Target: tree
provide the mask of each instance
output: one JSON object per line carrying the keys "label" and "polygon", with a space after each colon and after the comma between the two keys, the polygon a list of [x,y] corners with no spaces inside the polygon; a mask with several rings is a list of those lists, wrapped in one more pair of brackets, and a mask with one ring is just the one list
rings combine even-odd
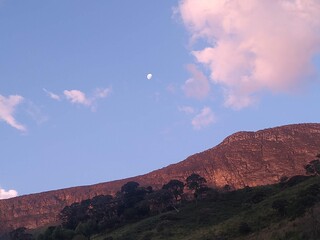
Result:
{"label": "tree", "polygon": [[52,240],[71,240],[74,236],[75,235],[74,231],[73,231],[69,229],[64,229],[60,226],[57,226],[53,231],[51,237]]}
{"label": "tree", "polygon": [[147,194],[151,194],[149,193],[153,191],[151,187],[146,188],[142,187],[139,187],[139,183],[132,181],[125,184],[121,187],[121,191],[117,193],[117,202],[118,200],[117,210],[118,216],[120,216],[124,217],[124,219],[128,220],[137,219],[142,217],[148,214],[149,210],[148,206],[144,203],[143,203]]}
{"label": "tree", "polygon": [[9,236],[10,234],[10,239],[13,240],[34,240],[34,239],[32,235],[26,232],[28,230],[24,227],[23,227],[16,229],[11,232],[10,232]]}
{"label": "tree", "polygon": [[231,187],[229,184],[226,184],[225,186],[224,184],[223,191],[227,192],[231,191],[232,188]]}
{"label": "tree", "polygon": [[130,181],[122,186],[121,189],[120,193],[117,194],[119,202],[121,202],[121,204],[119,204],[123,206],[119,206],[121,210],[121,208],[132,208],[136,204],[144,199],[149,190],[146,189],[142,187],[139,187],[139,183],[132,181]]}
{"label": "tree", "polygon": [[131,182],[128,182],[121,187],[121,193],[126,194],[134,193],[137,189],[139,187],[139,183],[133,181],[129,181]]}
{"label": "tree", "polygon": [[80,222],[83,222],[89,219],[89,207],[91,203],[91,199],[86,199],[88,200],[84,200],[80,203],[74,203],[69,206],[67,206],[61,211],[59,216],[61,221],[62,221],[62,226],[68,229],[70,229],[74,230]]}
{"label": "tree", "polygon": [[284,175],[280,177],[279,182],[282,183],[286,182],[289,178],[286,176]]}
{"label": "tree", "polygon": [[172,203],[173,197],[174,197],[172,192],[166,189],[162,189],[153,192],[147,196],[147,199],[150,204],[151,211],[152,210],[156,210],[160,213],[164,210],[169,206],[173,204]]}
{"label": "tree", "polygon": [[305,166],[306,174],[313,175],[320,175],[320,159],[316,159],[311,161],[306,165]]}
{"label": "tree", "polygon": [[167,184],[163,185],[162,189],[166,189],[170,191],[174,196],[176,201],[177,201],[179,196],[181,199],[181,197],[183,193],[184,187],[184,183],[178,180],[170,180]]}
{"label": "tree", "polygon": [[102,220],[102,219],[107,217],[111,218],[112,216],[116,214],[115,207],[114,209],[115,203],[115,202],[112,196],[110,195],[100,195],[91,199],[91,203],[88,211],[91,219],[92,218],[94,219],[98,222]]}
{"label": "tree", "polygon": [[188,178],[187,176],[186,183],[187,187],[194,192],[195,199],[196,197],[197,199],[199,193],[201,189],[207,188],[206,183],[207,182],[205,178],[200,176],[199,174],[192,173]]}
{"label": "tree", "polygon": [[93,219],[89,219],[88,221],[84,222],[80,222],[76,228],[74,232],[78,235],[83,235],[87,237],[89,237],[93,234],[97,232],[98,232],[98,226],[97,221]]}

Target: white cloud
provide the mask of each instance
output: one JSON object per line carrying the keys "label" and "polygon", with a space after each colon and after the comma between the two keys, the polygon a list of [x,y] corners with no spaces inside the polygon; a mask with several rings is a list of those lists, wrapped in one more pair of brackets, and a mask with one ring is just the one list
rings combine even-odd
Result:
{"label": "white cloud", "polygon": [[204,107],[199,114],[194,117],[191,122],[194,128],[195,129],[199,130],[215,122],[215,118],[214,114],[211,109],[210,107]]}
{"label": "white cloud", "polygon": [[72,90],[64,90],[63,95],[62,97],[56,94],[51,92],[44,88],[43,87],[43,91],[51,98],[55,100],[60,101],[63,97],[72,103],[77,104],[83,105],[95,109],[94,105],[98,99],[105,98],[111,93],[111,88],[96,88],[92,96],[91,97],[87,97],[87,95],[83,92],[79,90],[74,89]]}
{"label": "white cloud", "polygon": [[21,131],[25,131],[27,130],[26,127],[21,124],[18,123],[14,117],[15,108],[23,101],[23,97],[18,95],[11,95],[7,98],[1,95],[0,96],[0,120],[4,121],[11,126]]}
{"label": "white cloud", "polygon": [[47,95],[51,98],[55,100],[60,101],[61,99],[61,97],[60,96],[49,91],[44,88],[43,87],[43,91],[46,92]]}
{"label": "white cloud", "polygon": [[191,114],[195,113],[195,109],[193,107],[189,106],[179,106],[178,109],[180,112],[183,112],[187,114]]}
{"label": "white cloud", "polygon": [[7,191],[1,188],[0,189],[0,201],[1,199],[5,199],[12,198],[18,196],[18,192],[15,190],[9,190]]}
{"label": "white cloud", "polygon": [[66,90],[63,92],[68,101],[69,100],[72,103],[79,104],[87,106],[90,106],[92,102],[86,97],[85,93],[82,92],[78,90]]}
{"label": "white cloud", "polygon": [[111,89],[110,88],[106,88],[102,89],[103,88],[97,88],[95,91],[94,95],[94,99],[104,98],[108,96],[111,92]]}
{"label": "white cloud", "polygon": [[66,99],[72,103],[77,104],[83,105],[91,108],[92,112],[96,110],[96,102],[100,99],[105,98],[111,93],[112,89],[110,88],[96,88],[92,96],[90,97],[89,97],[83,92],[79,90],[66,90],[63,92]]}
{"label": "white cloud", "polygon": [[210,85],[208,80],[206,76],[193,64],[189,64],[188,66],[187,64],[187,69],[192,75],[192,77],[188,79],[182,87],[183,90],[186,96],[194,98],[201,99],[205,98],[209,94],[210,90]]}
{"label": "white cloud", "polygon": [[295,90],[308,83],[314,76],[316,71],[313,62],[313,58],[320,53],[320,0],[312,0],[221,0],[217,1],[209,0],[181,0],[178,8],[182,21],[191,34],[191,39],[193,43],[200,39],[206,46],[202,49],[198,49],[192,52],[198,62],[208,67],[211,72],[210,77],[212,81],[226,89],[226,96],[225,105],[238,109],[251,105],[254,101],[253,96],[264,90],[275,92],[285,92]]}

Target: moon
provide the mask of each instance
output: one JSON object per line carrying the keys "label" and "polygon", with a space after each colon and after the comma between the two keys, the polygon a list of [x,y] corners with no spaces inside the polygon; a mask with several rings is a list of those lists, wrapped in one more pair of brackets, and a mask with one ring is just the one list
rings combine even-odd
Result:
{"label": "moon", "polygon": [[147,75],[147,79],[150,80],[151,80],[152,76],[152,74],[150,73],[148,74]]}

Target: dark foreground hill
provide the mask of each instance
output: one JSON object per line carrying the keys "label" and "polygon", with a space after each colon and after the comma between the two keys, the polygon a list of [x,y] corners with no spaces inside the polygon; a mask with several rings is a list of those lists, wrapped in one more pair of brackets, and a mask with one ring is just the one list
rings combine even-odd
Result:
{"label": "dark foreground hill", "polygon": [[186,240],[268,240],[272,239],[279,240],[295,240],[299,239],[303,240],[320,239],[320,176],[314,177],[304,178],[300,176],[294,176],[288,181],[284,183],[248,188],[248,187],[238,190],[226,192],[221,192],[217,195],[208,195],[197,202],[188,202],[179,206],[179,212],[174,210],[160,214],[135,222],[126,224],[118,228],[110,230],[108,229],[90,237],[90,240]]}
{"label": "dark foreground hill", "polygon": [[77,187],[29,195],[0,201],[0,233],[8,231],[22,226],[31,229],[55,223],[59,212],[67,205],[102,194],[114,194],[124,184],[129,181],[139,182],[143,186],[150,185],[158,188],[172,179],[185,180],[187,176],[194,172],[206,178],[209,186],[220,187],[227,184],[236,190],[245,186],[253,186],[270,184],[278,182],[283,175],[288,177],[304,173],[304,165],[314,158],[320,149],[320,124],[297,124],[261,130],[256,132],[238,132],[228,137],[221,143],[215,147],[189,157],[183,161],[141,176],[89,186]]}

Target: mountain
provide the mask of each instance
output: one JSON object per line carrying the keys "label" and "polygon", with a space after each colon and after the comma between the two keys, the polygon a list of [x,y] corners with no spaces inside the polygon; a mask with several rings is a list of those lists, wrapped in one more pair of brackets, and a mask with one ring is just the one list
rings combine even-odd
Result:
{"label": "mountain", "polygon": [[320,124],[314,123],[282,126],[253,132],[238,132],[227,137],[218,145],[205,151],[191,156],[183,161],[149,173],[144,175],[125,179],[88,186],[77,187],[22,196],[0,201],[0,234],[22,226],[31,229],[56,223],[59,212],[67,205],[102,194],[115,194],[123,184],[129,181],[139,182],[143,186],[150,185],[156,188],[160,187],[172,179],[185,180],[190,174],[195,172],[206,178],[209,186],[216,187],[222,187],[227,184],[236,189],[248,186],[264,185],[278,182],[283,175],[288,177],[304,173],[304,165],[313,159],[320,150]]}

